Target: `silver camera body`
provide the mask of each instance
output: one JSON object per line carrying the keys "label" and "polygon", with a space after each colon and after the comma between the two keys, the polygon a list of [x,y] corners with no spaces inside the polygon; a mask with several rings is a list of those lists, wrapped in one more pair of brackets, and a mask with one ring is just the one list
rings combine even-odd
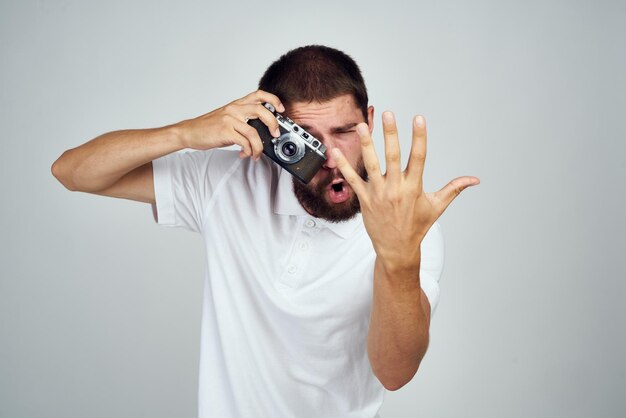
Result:
{"label": "silver camera body", "polygon": [[320,141],[289,118],[278,113],[272,105],[264,102],[263,106],[273,114],[278,122],[280,133],[280,137],[273,137],[266,125],[257,118],[247,122],[257,130],[263,143],[263,152],[274,161],[304,183],[308,183],[326,161],[326,147]]}

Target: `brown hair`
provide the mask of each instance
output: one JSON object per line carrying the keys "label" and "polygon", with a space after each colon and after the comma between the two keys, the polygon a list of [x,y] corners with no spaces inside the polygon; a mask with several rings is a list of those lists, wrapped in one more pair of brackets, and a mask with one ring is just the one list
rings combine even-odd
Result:
{"label": "brown hair", "polygon": [[309,102],[316,101],[321,102],[331,100],[343,94],[352,94],[357,105],[361,110],[365,119],[368,119],[367,113],[368,99],[367,90],[359,68],[355,61],[345,53],[336,49],[320,45],[310,45],[291,50],[270,65],[259,82],[259,89],[275,94],[284,102]]}

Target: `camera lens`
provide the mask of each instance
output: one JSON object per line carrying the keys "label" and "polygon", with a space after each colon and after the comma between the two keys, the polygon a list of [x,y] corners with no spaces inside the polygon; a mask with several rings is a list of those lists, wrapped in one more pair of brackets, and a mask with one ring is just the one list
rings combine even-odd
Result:
{"label": "camera lens", "polygon": [[320,143],[316,140],[315,140],[312,142],[312,146],[316,148],[318,147]]}
{"label": "camera lens", "polygon": [[287,142],[283,144],[282,149],[283,154],[288,157],[291,157],[295,155],[297,151],[297,149],[296,145],[292,142]]}
{"label": "camera lens", "polygon": [[275,156],[280,160],[279,164],[285,163],[288,164],[294,164],[300,161],[306,154],[306,144],[303,139],[291,132],[286,132],[274,142],[274,148]]}
{"label": "camera lens", "polygon": [[297,132],[299,131],[299,127],[298,126],[294,126],[293,129],[296,133]]}

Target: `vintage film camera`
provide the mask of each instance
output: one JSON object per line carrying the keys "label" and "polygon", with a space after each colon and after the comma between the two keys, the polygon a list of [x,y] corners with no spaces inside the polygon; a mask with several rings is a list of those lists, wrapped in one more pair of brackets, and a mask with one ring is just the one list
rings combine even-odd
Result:
{"label": "vintage film camera", "polygon": [[325,162],[326,147],[317,139],[287,117],[279,114],[271,104],[263,103],[264,107],[274,114],[278,122],[281,135],[275,139],[265,124],[260,119],[252,119],[247,122],[258,131],[263,144],[263,153],[269,157],[305,184],[309,182]]}

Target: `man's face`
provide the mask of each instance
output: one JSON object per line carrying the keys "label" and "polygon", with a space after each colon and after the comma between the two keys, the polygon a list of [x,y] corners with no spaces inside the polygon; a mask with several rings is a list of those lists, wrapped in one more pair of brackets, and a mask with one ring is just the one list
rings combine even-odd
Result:
{"label": "man's face", "polygon": [[295,195],[300,203],[307,212],[313,216],[333,222],[345,221],[353,217],[360,211],[360,207],[357,196],[341,174],[331,154],[332,148],[339,148],[355,170],[365,179],[366,175],[363,163],[359,136],[356,131],[356,124],[363,122],[367,122],[371,131],[373,127],[373,107],[368,107],[368,120],[365,121],[362,113],[352,96],[347,94],[322,103],[316,102],[298,102],[287,104],[285,114],[318,139],[327,147],[326,162],[306,186],[294,178],[293,183]]}

